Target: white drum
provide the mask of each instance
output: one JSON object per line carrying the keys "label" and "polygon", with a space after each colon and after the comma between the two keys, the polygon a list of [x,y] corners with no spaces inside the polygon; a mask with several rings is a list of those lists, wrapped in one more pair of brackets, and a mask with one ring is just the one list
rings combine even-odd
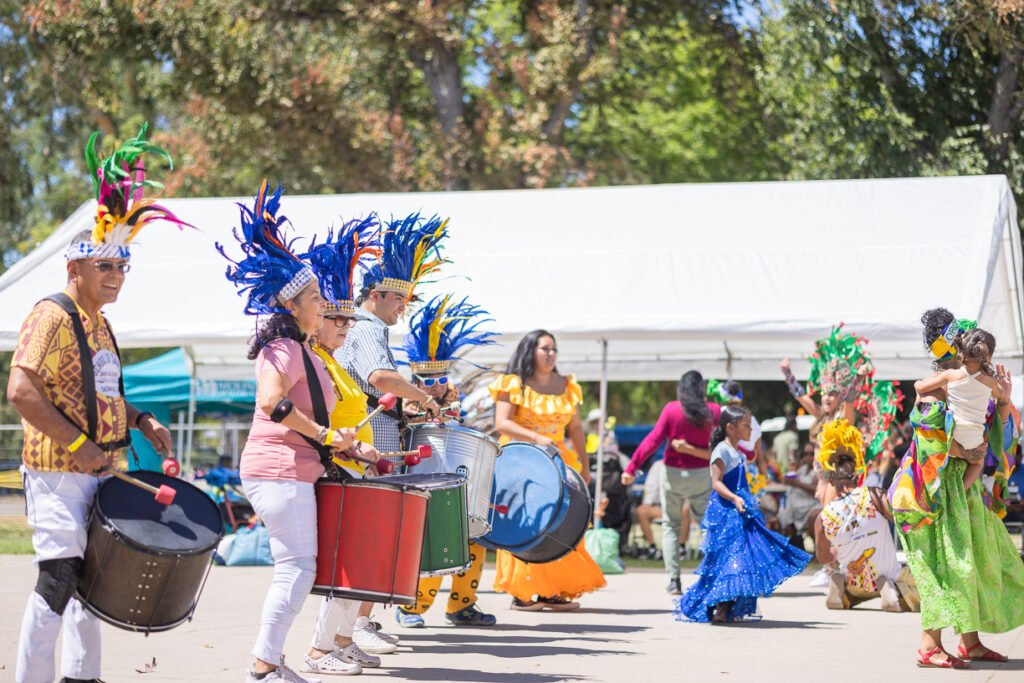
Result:
{"label": "white drum", "polygon": [[425,444],[431,445],[432,457],[422,460],[420,464],[406,468],[409,472],[418,474],[435,473],[457,474],[466,478],[469,525],[469,535],[471,539],[482,537],[491,531],[491,498],[494,481],[493,476],[496,460],[501,453],[501,447],[496,440],[480,432],[465,427],[440,423],[410,425],[407,440],[407,448],[411,450]]}

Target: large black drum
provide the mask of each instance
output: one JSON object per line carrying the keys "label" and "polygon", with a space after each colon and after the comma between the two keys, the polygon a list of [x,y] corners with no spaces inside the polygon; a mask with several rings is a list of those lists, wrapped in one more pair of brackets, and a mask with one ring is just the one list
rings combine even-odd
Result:
{"label": "large black drum", "polygon": [[176,490],[175,502],[167,507],[155,501],[154,495],[119,479],[111,478],[100,485],[93,509],[78,596],[89,610],[105,622],[126,630],[148,633],[169,630],[191,619],[210,568],[212,555],[223,535],[223,523],[217,506],[204,492],[185,481],[154,472],[139,471],[132,475],[156,487],[167,485]]}

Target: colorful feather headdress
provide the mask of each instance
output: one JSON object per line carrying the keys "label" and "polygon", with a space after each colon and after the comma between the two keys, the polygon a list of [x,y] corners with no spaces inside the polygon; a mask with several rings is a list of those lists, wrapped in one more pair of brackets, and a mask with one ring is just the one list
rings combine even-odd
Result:
{"label": "colorful feather headdress", "polygon": [[720,382],[717,380],[712,379],[707,381],[706,386],[706,395],[707,399],[720,405],[726,405],[737,402],[742,401],[743,397],[742,389],[735,395],[730,393],[727,389],[728,382]]}
{"label": "colorful feather headdress", "polygon": [[929,349],[934,359],[940,361],[948,359],[956,355],[956,351],[953,345],[959,334],[966,331],[977,327],[977,322],[965,319],[961,319],[953,321],[946,326],[940,335],[931,344]]}
{"label": "colorful feather headdress", "polygon": [[414,373],[446,373],[454,361],[460,360],[455,353],[467,347],[495,344],[497,333],[479,330],[480,325],[494,321],[484,309],[468,303],[467,298],[452,304],[450,295],[434,298],[422,307],[410,320],[410,329],[405,339],[404,347],[410,367]]}
{"label": "colorful feather headdress", "polygon": [[241,261],[236,262],[226,255],[223,245],[216,244],[217,250],[234,265],[228,265],[226,276],[239,290],[239,295],[248,297],[245,312],[251,315],[289,312],[280,306],[282,302],[292,299],[315,279],[312,268],[295,255],[292,242],[285,241],[282,228],[288,222],[285,217],[277,215],[283,190],[280,184],[272,196],[267,194],[268,184],[264,178],[251,209],[240,203],[241,235],[236,228],[233,232],[245,255]]}
{"label": "colorful feather headdress", "polygon": [[173,168],[172,160],[167,151],[145,140],[148,124],[144,123],[137,136],[127,141],[109,157],[101,159],[96,150],[96,143],[100,135],[98,131],[91,135],[85,149],[86,164],[93,186],[95,198],[98,203],[95,224],[90,238],[74,241],[64,254],[68,260],[100,258],[130,258],[129,244],[142,229],[151,222],[161,220],[184,226],[194,227],[177,218],[170,210],[143,196],[145,188],[162,188],[163,184],[147,178],[143,158],[148,153],[165,159]]}
{"label": "colorful feather headdress", "polygon": [[898,387],[898,382],[878,381],[870,384],[865,392],[855,403],[855,409],[858,415],[858,423],[862,426],[867,447],[867,460],[871,462],[883,449],[885,440],[891,432],[898,411],[902,406],[904,396]]}
{"label": "colorful feather headdress", "polygon": [[866,363],[870,364],[864,348],[867,342],[865,338],[841,332],[843,324],[832,329],[829,336],[816,342],[815,350],[810,359],[811,370],[808,384],[811,392],[832,393],[845,394],[854,380],[860,367]]}
{"label": "colorful feather headdress", "polygon": [[866,471],[864,456],[864,439],[860,431],[844,419],[839,419],[828,423],[823,427],[820,438],[820,446],[816,457],[818,462],[826,473],[835,473],[834,457],[843,454],[853,457],[855,461],[855,471],[858,476]]}
{"label": "colorful feather headdress", "polygon": [[379,291],[396,292],[411,300],[416,286],[427,276],[435,272],[447,261],[440,255],[440,244],[447,236],[448,220],[434,216],[425,221],[417,212],[399,220],[389,221],[382,237],[382,252],[378,262],[369,268],[363,279],[363,288],[372,286]]}
{"label": "colorful feather headdress", "polygon": [[344,224],[335,237],[333,231],[329,231],[326,240],[318,245],[314,239],[309,250],[300,257],[309,262],[319,282],[320,290],[326,300],[325,313],[352,316],[355,312],[353,280],[357,269],[366,267],[363,257],[370,256],[379,257],[381,253],[380,244],[380,224],[373,215],[361,220],[355,219]]}

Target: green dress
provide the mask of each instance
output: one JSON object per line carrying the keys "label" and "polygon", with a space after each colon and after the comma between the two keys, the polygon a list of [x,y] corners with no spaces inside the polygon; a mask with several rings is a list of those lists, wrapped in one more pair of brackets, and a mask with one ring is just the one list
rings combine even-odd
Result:
{"label": "green dress", "polygon": [[[909,525],[898,524],[909,564],[920,592],[922,629],[928,630],[952,627],[957,633],[976,632],[1006,632],[1024,624],[1024,565],[1006,529],[999,518],[985,504],[983,497],[984,487],[979,477],[966,492],[963,486],[963,476],[967,463],[960,458],[948,458],[941,470],[938,485],[929,497],[933,506],[942,513],[934,522],[911,529]],[[939,429],[944,429],[944,411],[933,406],[925,415],[915,409],[911,419],[915,426],[915,442],[929,450],[924,443]]]}

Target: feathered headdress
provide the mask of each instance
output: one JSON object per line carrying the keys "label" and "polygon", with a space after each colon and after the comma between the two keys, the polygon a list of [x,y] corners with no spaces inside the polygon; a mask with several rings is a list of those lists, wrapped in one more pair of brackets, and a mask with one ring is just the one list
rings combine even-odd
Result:
{"label": "feathered headdress", "polygon": [[451,297],[447,295],[443,297],[436,297],[423,306],[410,320],[410,329],[405,339],[404,347],[410,367],[414,373],[446,373],[453,362],[460,359],[455,355],[459,350],[471,346],[481,346],[494,344],[497,333],[479,330],[480,326],[493,320],[486,311],[464,299],[456,303],[451,303]]}
{"label": "feathered headdress", "polygon": [[898,388],[898,383],[889,381],[878,381],[871,384],[863,395],[855,403],[855,409],[858,415],[858,423],[862,426],[867,447],[867,460],[871,461],[882,451],[886,437],[890,434],[897,412],[902,406],[904,396]]}
{"label": "feathered headdress", "polygon": [[727,388],[729,382],[720,382],[717,380],[712,379],[707,381],[706,386],[706,395],[707,399],[720,405],[726,405],[740,401],[742,401],[743,395],[742,389],[736,394],[730,394]]}
{"label": "feathered headdress", "polygon": [[820,446],[816,457],[818,462],[826,473],[826,477],[835,472],[835,457],[844,454],[854,458],[856,475],[862,475],[866,470],[864,455],[864,440],[860,431],[844,419],[839,419],[828,423],[823,427],[820,438]]}
{"label": "feathered headdress", "polygon": [[96,143],[100,135],[98,131],[91,135],[85,149],[86,164],[93,186],[95,198],[98,203],[95,224],[90,238],[76,241],[69,246],[65,254],[68,260],[92,258],[130,258],[129,244],[142,228],[154,221],[162,220],[174,223],[179,226],[190,225],[179,219],[169,210],[150,199],[142,198],[145,188],[162,188],[163,184],[146,178],[143,155],[152,154],[164,159],[173,167],[172,159],[166,151],[145,140],[148,124],[144,123],[137,136],[127,141],[109,157],[101,160],[96,150]]}
{"label": "feathered headdress", "polygon": [[352,316],[355,312],[353,281],[357,269],[366,266],[362,259],[367,256],[379,257],[381,253],[379,238],[380,225],[375,216],[370,216],[362,220],[356,219],[345,223],[334,238],[333,230],[329,230],[326,240],[318,245],[314,239],[309,250],[300,257],[309,262],[319,282],[320,290],[327,302],[325,312]]}
{"label": "feathered headdress", "polygon": [[315,279],[312,269],[295,254],[293,248],[294,240],[288,243],[283,236],[283,226],[288,222],[286,218],[277,216],[283,189],[280,185],[272,195],[267,195],[267,180],[263,179],[252,209],[240,203],[241,236],[236,228],[233,233],[246,257],[237,263],[227,256],[222,245],[216,244],[217,250],[234,265],[227,266],[226,277],[239,289],[239,295],[248,297],[245,312],[250,315],[284,313],[281,303],[294,297]]}
{"label": "feathered headdress", "polygon": [[843,324],[832,329],[829,336],[816,342],[815,350],[810,359],[811,370],[808,384],[811,392],[832,393],[845,394],[862,364],[869,363],[864,347],[867,342],[865,338],[841,332]]}
{"label": "feathered headdress", "polygon": [[382,237],[382,253],[377,264],[369,268],[363,279],[363,288],[374,286],[377,290],[396,292],[411,300],[415,288],[425,277],[435,272],[447,261],[440,255],[440,244],[447,235],[448,220],[434,216],[425,221],[417,212],[399,220],[389,221]]}
{"label": "feathered headdress", "polygon": [[930,346],[930,351],[934,359],[940,361],[948,359],[956,355],[956,351],[954,347],[954,343],[959,334],[966,331],[977,327],[977,322],[965,319],[959,319],[951,322],[944,328],[940,336],[933,341]]}

